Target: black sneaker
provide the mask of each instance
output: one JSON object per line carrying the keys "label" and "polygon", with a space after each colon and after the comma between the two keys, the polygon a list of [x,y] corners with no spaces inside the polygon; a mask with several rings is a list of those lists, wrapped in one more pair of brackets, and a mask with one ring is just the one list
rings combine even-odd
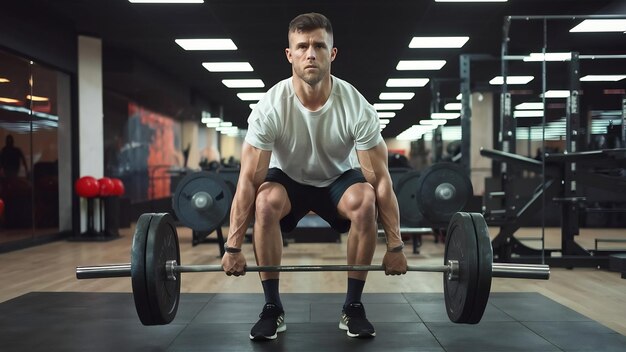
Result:
{"label": "black sneaker", "polygon": [[252,340],[272,340],[277,338],[277,332],[282,332],[286,330],[286,325],[284,321],[284,313],[283,309],[271,303],[266,303],[262,311],[259,316],[260,320],[255,324],[251,330],[249,337]]}
{"label": "black sneaker", "polygon": [[361,302],[354,302],[345,307],[342,313],[339,325],[339,329],[346,330],[348,337],[356,337],[367,338],[376,336],[375,330],[371,323],[367,320],[364,308]]}

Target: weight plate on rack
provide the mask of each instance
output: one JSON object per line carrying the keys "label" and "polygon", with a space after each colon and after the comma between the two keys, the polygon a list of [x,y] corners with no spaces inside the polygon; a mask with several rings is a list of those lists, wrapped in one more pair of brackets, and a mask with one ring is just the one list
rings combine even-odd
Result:
{"label": "weight plate on rack", "polygon": [[400,177],[395,188],[395,191],[399,207],[401,226],[412,227],[416,227],[423,226],[423,216],[419,208],[418,181],[420,177],[420,173],[416,171],[412,171],[404,174]]}
{"label": "weight plate on rack", "polygon": [[423,172],[417,183],[417,196],[419,200],[417,204],[420,211],[427,220],[435,224],[448,224],[452,216],[463,209],[473,194],[473,187],[466,171],[460,166],[456,164],[447,162],[441,162],[433,165]]}
{"label": "weight plate on rack", "polygon": [[180,181],[173,196],[173,210],[180,221],[186,226],[196,231],[212,232],[222,225],[228,217],[233,196],[231,191],[221,177],[213,173],[202,171],[189,174]]}

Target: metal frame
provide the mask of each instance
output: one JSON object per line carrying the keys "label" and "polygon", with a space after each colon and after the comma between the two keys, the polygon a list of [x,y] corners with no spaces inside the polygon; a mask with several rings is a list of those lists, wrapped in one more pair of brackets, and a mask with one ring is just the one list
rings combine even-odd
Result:
{"label": "metal frame", "polygon": [[461,141],[461,157],[460,164],[469,172],[471,165],[470,146],[471,148],[471,121],[472,113],[470,104],[471,98],[470,82],[471,66],[471,60],[472,56],[468,55],[460,55],[460,74],[461,82],[460,80],[461,102],[462,103],[461,110],[461,132],[462,136]]}
{"label": "metal frame", "polygon": [[[515,155],[515,132],[516,122],[512,116],[511,101],[507,85],[508,61],[521,60],[522,56],[508,56],[509,32],[513,20],[543,20],[544,32],[544,54],[546,49],[547,20],[598,19],[611,19],[626,18],[626,15],[600,15],[572,16],[555,16],[508,16],[504,18],[501,56],[502,74],[504,82],[502,86],[499,142],[502,152],[498,154],[485,151],[480,154],[502,161],[502,186],[506,196],[505,204],[512,204],[511,200],[515,195],[514,189],[506,191],[507,181],[515,176],[515,168],[540,172],[543,178],[543,186],[522,209],[516,210],[508,206],[504,213],[510,221],[502,226],[499,233],[493,241],[494,253],[500,260],[522,262],[545,262],[552,265],[568,267],[580,266],[593,267],[608,267],[608,256],[616,251],[588,251],[581,247],[573,238],[579,234],[579,220],[581,213],[581,203],[585,200],[578,192],[583,184],[604,188],[607,180],[598,180],[598,176],[583,169],[588,158],[587,152],[581,152],[581,123],[579,107],[580,77],[580,59],[624,59],[626,55],[580,55],[574,52],[569,63],[569,74],[570,96],[566,105],[566,152],[569,156],[546,156],[540,170],[529,164],[531,159]],[[561,248],[552,250],[538,250],[527,247],[512,235],[535,213],[545,206],[546,198],[561,202],[562,229],[561,234]],[[546,61],[542,64],[543,90],[546,91]],[[612,157],[605,154],[598,156],[596,152],[593,157],[601,157],[605,163]],[[626,119],[626,98],[623,108]],[[560,252],[560,257],[551,257],[555,253]],[[612,182],[608,182],[613,187],[619,187]],[[550,157],[552,164],[546,165]],[[520,255],[512,258],[512,254]],[[544,113],[543,124],[546,122]],[[519,161],[520,158],[527,162]],[[543,100],[545,107],[545,96]]]}

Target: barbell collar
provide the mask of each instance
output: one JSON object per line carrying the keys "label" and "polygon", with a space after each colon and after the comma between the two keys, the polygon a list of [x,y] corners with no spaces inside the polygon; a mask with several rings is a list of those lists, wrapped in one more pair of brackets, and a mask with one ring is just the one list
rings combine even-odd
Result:
{"label": "barbell collar", "polygon": [[447,273],[447,280],[450,281],[457,281],[459,278],[459,264],[458,260],[449,260],[448,259],[447,264],[450,268],[450,269]]}

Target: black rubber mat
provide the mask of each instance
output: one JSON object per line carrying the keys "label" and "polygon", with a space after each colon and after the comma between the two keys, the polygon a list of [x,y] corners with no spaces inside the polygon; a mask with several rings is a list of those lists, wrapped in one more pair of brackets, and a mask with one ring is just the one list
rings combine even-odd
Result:
{"label": "black rubber mat", "polygon": [[537,293],[492,293],[486,312],[480,325],[460,325],[449,322],[446,316],[442,293],[364,294],[363,299],[368,317],[377,329],[377,338],[362,340],[349,338],[337,327],[344,294],[282,294],[286,315],[287,331],[280,334],[277,340],[259,343],[248,340],[249,330],[256,321],[263,304],[263,294],[182,294],[178,316],[167,326],[143,327],[136,316],[132,295],[128,293],[62,293],[34,292],[0,304],[0,351],[56,351],[105,352],[144,351],[226,351],[230,352],[247,351],[329,351],[424,351],[465,351],[541,351],[626,351],[626,337],[580,314]]}

